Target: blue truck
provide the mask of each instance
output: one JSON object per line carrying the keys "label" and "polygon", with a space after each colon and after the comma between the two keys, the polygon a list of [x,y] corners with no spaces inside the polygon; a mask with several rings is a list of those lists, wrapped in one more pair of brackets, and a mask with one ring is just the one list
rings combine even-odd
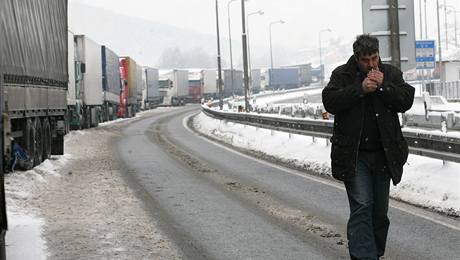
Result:
{"label": "blue truck", "polygon": [[268,79],[266,89],[276,90],[277,89],[289,89],[301,87],[299,69],[297,68],[274,68],[269,70],[268,68],[266,78]]}
{"label": "blue truck", "polygon": [[119,56],[114,52],[105,46],[101,46],[102,70],[102,81],[103,99],[103,103],[101,117],[101,121],[108,121],[113,120],[117,118],[117,113],[120,103],[121,80],[120,76],[119,63]]}

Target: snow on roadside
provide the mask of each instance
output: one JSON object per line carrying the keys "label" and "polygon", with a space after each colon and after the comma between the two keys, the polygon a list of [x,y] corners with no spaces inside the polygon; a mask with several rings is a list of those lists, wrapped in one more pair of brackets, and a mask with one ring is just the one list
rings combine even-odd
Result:
{"label": "snow on roadside", "polygon": [[[268,155],[274,156],[283,161],[294,164],[305,169],[310,169],[317,173],[331,176],[330,165],[330,146],[326,146],[326,140],[322,139],[270,130],[228,122],[211,118],[200,112],[193,120],[194,127],[202,133],[237,147],[262,152]],[[408,163],[404,166],[404,173],[402,181],[398,186],[391,186],[391,196],[400,200],[455,216],[460,216],[460,164],[449,162],[445,164],[440,160],[414,155],[409,155]]]}
{"label": "snow on roadside", "polygon": [[256,104],[260,105],[261,104],[273,103],[275,102],[292,99],[297,98],[301,98],[305,96],[306,95],[314,95],[319,94],[321,93],[323,89],[321,88],[304,88],[303,91],[292,92],[282,93],[275,95],[260,97],[256,97],[255,99]]}
{"label": "snow on roadside", "polygon": [[[270,104],[281,101],[286,100],[303,97],[306,95],[316,95],[321,93],[322,89],[315,85],[315,86],[304,87],[295,89],[287,90],[273,91],[272,93],[268,92],[260,95],[254,95],[249,102],[253,105],[261,106],[266,104]],[[239,105],[244,105],[244,98],[240,98],[237,100],[228,100],[228,102],[232,107],[236,107]]]}
{"label": "snow on roadside", "polygon": [[8,220],[8,231],[6,234],[6,255],[8,260],[39,259],[46,259],[47,255],[45,242],[41,235],[44,224],[44,220],[37,216],[37,212],[24,206],[28,200],[33,199],[30,193],[35,185],[47,185],[46,176],[60,176],[59,169],[68,163],[73,157],[69,153],[62,156],[54,156],[50,159],[45,161],[40,165],[29,171],[17,171],[5,175],[5,192]]}

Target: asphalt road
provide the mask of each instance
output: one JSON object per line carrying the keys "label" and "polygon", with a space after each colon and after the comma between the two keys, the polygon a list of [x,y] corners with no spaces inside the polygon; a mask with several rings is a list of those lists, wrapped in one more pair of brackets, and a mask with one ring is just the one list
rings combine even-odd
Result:
{"label": "asphalt road", "polygon": [[[184,256],[190,259],[348,259],[345,232],[348,208],[345,191],[340,183],[288,169],[249,157],[223,146],[207,141],[186,127],[183,119],[199,112],[199,107],[187,106],[182,109],[137,121],[126,127],[118,141],[118,148],[120,159],[124,165],[125,177],[129,184],[143,200],[153,216],[159,221],[160,227],[181,250]],[[390,213],[391,226],[385,259],[458,259],[460,234],[458,221],[393,201]]]}

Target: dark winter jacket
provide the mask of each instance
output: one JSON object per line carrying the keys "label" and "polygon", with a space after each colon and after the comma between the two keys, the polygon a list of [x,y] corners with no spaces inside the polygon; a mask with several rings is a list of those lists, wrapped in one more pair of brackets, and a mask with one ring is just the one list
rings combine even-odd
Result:
{"label": "dark winter jacket", "polygon": [[[332,175],[337,179],[343,181],[349,180],[356,173],[357,159],[363,126],[364,110],[365,106],[363,101],[365,95],[362,89],[362,79],[356,59],[352,56],[345,65],[340,66],[333,71],[330,81],[321,94],[325,109],[334,116],[334,123],[331,153]],[[402,134],[397,112],[404,112],[411,108],[414,97],[414,88],[405,82],[402,77],[402,72],[394,66],[380,63],[379,68],[385,74],[383,83],[372,96],[372,102],[376,116],[381,140],[394,186],[401,181],[403,167],[408,157],[408,146]]]}

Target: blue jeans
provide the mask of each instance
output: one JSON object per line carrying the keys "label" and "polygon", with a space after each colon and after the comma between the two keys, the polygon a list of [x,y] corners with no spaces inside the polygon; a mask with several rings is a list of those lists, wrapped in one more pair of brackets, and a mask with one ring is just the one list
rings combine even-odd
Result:
{"label": "blue jeans", "polygon": [[345,182],[346,189],[350,206],[350,216],[347,227],[347,235],[351,259],[376,259],[384,255],[389,225],[390,223],[387,215],[389,200],[390,175],[386,163],[385,155],[383,151],[375,152],[366,152],[360,151],[358,155],[358,160],[356,174],[351,180]]}

